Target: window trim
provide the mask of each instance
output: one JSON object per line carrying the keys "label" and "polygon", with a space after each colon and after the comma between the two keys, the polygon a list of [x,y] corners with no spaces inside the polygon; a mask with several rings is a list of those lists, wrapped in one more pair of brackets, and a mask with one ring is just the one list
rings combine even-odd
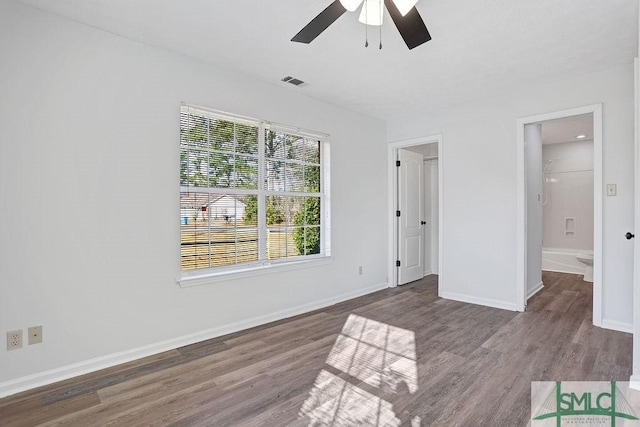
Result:
{"label": "window trim", "polygon": [[309,255],[293,260],[289,259],[264,262],[258,265],[252,264],[239,264],[245,268],[236,268],[232,270],[211,272],[211,269],[206,273],[187,275],[184,274],[176,280],[181,288],[193,287],[246,278],[257,277],[271,273],[276,273],[331,264],[333,260],[332,256],[322,255]]}
{"label": "window trim", "polygon": [[[258,261],[204,269],[182,270],[180,250],[178,252],[178,276],[176,281],[180,287],[190,287],[225,281],[257,276],[265,274],[332,264],[331,249],[330,166],[330,135],[287,125],[247,117],[182,102],[180,106],[181,112],[183,108],[211,118],[256,126],[259,130],[258,149],[258,235],[264,237],[268,231],[266,220],[266,196],[312,196],[320,198],[321,218],[319,226],[321,246],[320,254],[304,255],[288,258],[270,260],[266,258],[266,247],[258,246],[259,257],[265,257]],[[286,133],[316,140],[320,143],[320,173],[321,191],[316,193],[274,191],[261,188],[260,183],[264,183],[266,158],[264,152],[264,134],[267,130]],[[217,188],[216,192],[227,194],[255,194],[255,190]],[[199,191],[199,187],[184,187],[179,184],[179,193],[185,190],[208,193],[204,188]],[[178,237],[180,237],[180,228],[178,228]]]}

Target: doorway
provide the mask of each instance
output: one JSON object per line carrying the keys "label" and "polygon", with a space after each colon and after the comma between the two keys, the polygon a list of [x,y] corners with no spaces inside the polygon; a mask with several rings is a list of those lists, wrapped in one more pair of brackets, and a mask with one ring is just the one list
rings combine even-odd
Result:
{"label": "doorway", "polygon": [[[593,321],[595,326],[601,326],[602,322],[602,198],[603,194],[602,173],[602,109],[601,104],[529,117],[518,120],[518,221],[517,264],[518,278],[517,283],[518,309],[524,312],[529,297],[542,288],[541,274],[543,261],[543,206],[545,199],[549,201],[549,186],[545,194],[545,180],[557,179],[551,177],[552,173],[568,172],[577,175],[578,169],[566,162],[560,167],[561,162],[550,158],[543,162],[542,147],[542,124],[546,122],[549,127],[563,119],[578,123],[586,117],[592,120],[592,135],[585,135],[584,139],[591,136],[593,147],[592,191],[593,217],[586,216],[579,218],[574,215],[562,215],[558,222],[557,240],[551,229],[544,232],[548,241],[556,241],[573,242],[569,246],[593,244]],[[564,268],[570,268],[569,262],[573,262],[569,249],[550,254],[559,264],[564,264]],[[593,237],[590,237],[588,227],[584,223],[591,220]],[[556,262],[548,258],[546,268],[551,269],[549,262]],[[579,222],[583,225],[581,229],[576,228]],[[566,261],[560,257],[566,256]],[[579,241],[578,237],[585,241]]]}
{"label": "doorway", "polygon": [[389,172],[389,203],[391,215],[389,221],[389,282],[392,287],[421,279],[429,274],[439,274],[438,293],[442,288],[442,166],[441,135],[432,136],[389,144],[389,162],[391,166]]}

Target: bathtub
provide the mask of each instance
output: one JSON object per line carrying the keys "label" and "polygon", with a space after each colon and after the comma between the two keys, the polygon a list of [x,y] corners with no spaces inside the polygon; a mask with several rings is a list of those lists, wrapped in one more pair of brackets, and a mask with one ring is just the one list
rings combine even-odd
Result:
{"label": "bathtub", "polygon": [[542,271],[549,271],[576,274],[584,274],[585,266],[576,259],[576,253],[586,251],[583,249],[553,248],[542,248]]}

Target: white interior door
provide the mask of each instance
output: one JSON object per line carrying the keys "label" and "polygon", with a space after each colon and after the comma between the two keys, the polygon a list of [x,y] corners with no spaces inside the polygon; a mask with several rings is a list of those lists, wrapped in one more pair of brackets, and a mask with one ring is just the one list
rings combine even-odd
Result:
{"label": "white interior door", "polygon": [[398,284],[400,285],[423,278],[424,244],[423,224],[424,220],[424,205],[423,201],[424,193],[424,180],[423,155],[402,149],[398,149],[398,158],[400,162],[398,181],[398,209],[400,213],[398,224],[398,258],[400,262],[398,269]]}

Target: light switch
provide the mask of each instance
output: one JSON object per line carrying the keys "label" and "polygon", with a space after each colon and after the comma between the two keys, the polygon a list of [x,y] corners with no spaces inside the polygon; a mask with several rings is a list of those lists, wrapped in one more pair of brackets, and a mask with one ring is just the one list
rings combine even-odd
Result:
{"label": "light switch", "polygon": [[616,196],[617,192],[617,188],[616,184],[607,184],[607,196]]}

